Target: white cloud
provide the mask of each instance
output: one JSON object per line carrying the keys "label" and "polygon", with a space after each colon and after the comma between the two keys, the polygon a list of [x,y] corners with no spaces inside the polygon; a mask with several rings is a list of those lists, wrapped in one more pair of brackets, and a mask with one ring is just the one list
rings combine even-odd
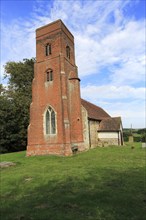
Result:
{"label": "white cloud", "polygon": [[136,59],[136,56],[135,59],[130,59],[125,62],[121,63],[121,67],[119,69],[117,68],[113,68],[111,76],[112,83],[118,85],[122,85],[126,84],[129,85],[134,84],[140,82],[144,83],[145,79],[145,66],[142,62],[141,59]]}
{"label": "white cloud", "polygon": [[[11,60],[19,60],[25,57],[30,57],[35,56],[35,29],[52,21],[60,18],[64,21],[75,36],[76,48],[76,58],[79,69],[79,73],[81,77],[92,74],[98,74],[104,66],[108,66],[109,72],[114,70],[115,74],[122,78],[121,73],[126,65],[125,62],[129,62],[130,58],[134,64],[136,56],[144,55],[144,25],[143,21],[129,21],[124,17],[123,12],[124,7],[128,5],[131,1],[91,1],[79,1],[73,1],[54,1],[51,6],[49,1],[37,1],[32,14],[28,20],[15,20],[8,24],[2,24],[2,58],[4,61]],[[116,64],[120,61],[120,67],[115,67],[114,64]],[[137,69],[139,69],[139,65],[137,65]],[[111,17],[114,22],[111,22]]]}
{"label": "white cloud", "polygon": [[25,25],[26,24],[21,25],[20,23],[22,22],[15,21],[10,25],[2,25],[2,62],[12,60],[17,61],[27,57],[31,57],[34,56],[35,46],[35,29],[30,31]]}
{"label": "white cloud", "polygon": [[[16,61],[28,58],[35,57],[35,29],[57,19],[62,19],[63,21],[75,37],[76,60],[79,72],[79,77],[83,78],[89,76],[97,81],[102,74],[107,76],[107,83],[98,87],[95,85],[89,86],[90,81],[88,77],[88,81],[82,86],[82,96],[92,101],[97,105],[101,105],[114,114],[117,113],[125,117],[130,117],[133,115],[132,111],[134,110],[135,117],[133,116],[137,122],[140,114],[143,118],[144,93],[143,82],[145,78],[145,23],[144,19],[139,20],[135,20],[133,16],[126,16],[126,11],[128,7],[138,3],[138,1],[125,0],[113,1],[106,0],[100,1],[94,1],[66,0],[62,1],[58,0],[50,1],[42,1],[38,0],[34,2],[34,8],[28,19],[23,20],[23,18],[6,23],[1,20],[1,66],[6,62],[11,60]],[[122,100],[120,105],[118,101],[118,99]],[[142,119],[138,120],[143,124]],[[138,100],[140,101],[138,110]],[[131,104],[132,108],[130,108],[129,103]],[[3,68],[1,73],[3,76]],[[123,110],[122,106],[126,106]],[[130,100],[128,104],[128,99]]]}
{"label": "white cloud", "polygon": [[122,86],[108,85],[98,86],[92,85],[88,85],[81,88],[81,92],[82,96],[86,98],[86,99],[90,99],[98,101],[99,100],[109,100],[113,99],[116,100],[133,99],[137,99],[144,100],[145,98],[146,89],[144,88],[136,88],[129,86]]}
{"label": "white cloud", "polygon": [[122,102],[118,102],[114,104],[114,109],[111,102],[111,105],[108,105],[108,110],[112,116],[120,115],[122,117],[123,127],[127,127],[129,128],[132,123],[132,125],[133,128],[145,128],[146,122],[146,120],[145,103],[140,100],[136,99],[137,100],[130,101],[127,103],[126,104]]}
{"label": "white cloud", "polygon": [[87,85],[89,86],[82,87],[81,90],[81,94],[83,98],[88,100],[93,103],[105,109],[110,115],[114,117],[116,116],[120,116],[122,117],[123,125],[124,127],[128,127],[132,124],[134,128],[146,127],[145,126],[146,121],[145,123],[146,114],[145,110],[146,106],[145,107],[146,88],[136,88],[129,86],[119,86],[121,87],[110,85],[97,86],[93,85]]}
{"label": "white cloud", "polygon": [[[141,63],[140,59],[145,56],[145,34],[144,36],[145,30],[144,21],[134,22],[128,22],[123,28],[115,29],[110,32],[103,38],[99,38],[100,33],[96,33],[97,37],[94,36],[93,38],[87,35],[83,36],[78,33],[76,36],[77,60],[77,64],[79,67],[79,73],[83,76],[89,75],[94,73],[95,74],[99,73],[103,67],[107,67],[109,73],[112,73],[112,80],[116,83],[125,83],[126,80],[132,78],[132,81],[129,82],[130,84],[138,80],[142,82],[145,71],[145,66]],[[90,25],[89,33],[92,28]]]}

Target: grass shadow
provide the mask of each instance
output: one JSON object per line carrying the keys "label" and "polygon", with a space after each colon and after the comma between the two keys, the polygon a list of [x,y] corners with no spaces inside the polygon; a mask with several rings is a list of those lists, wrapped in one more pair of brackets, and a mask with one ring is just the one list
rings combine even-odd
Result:
{"label": "grass shadow", "polygon": [[[19,191],[16,185],[13,189],[13,193],[7,194],[2,198],[1,215],[1,219],[6,220],[34,220],[72,220],[76,219],[81,220],[91,219],[96,220],[144,220],[146,215],[146,202],[145,197],[146,195],[144,183],[144,168],[132,169],[124,171],[118,171],[114,169],[101,168],[97,169],[93,169],[87,168],[86,175],[81,177],[79,176],[74,177],[69,174],[64,180],[61,179],[57,181],[49,179],[43,179],[41,187],[29,188],[29,180],[24,186],[24,193],[18,193],[16,197],[14,191]],[[32,180],[32,184],[35,184],[35,180]]]}

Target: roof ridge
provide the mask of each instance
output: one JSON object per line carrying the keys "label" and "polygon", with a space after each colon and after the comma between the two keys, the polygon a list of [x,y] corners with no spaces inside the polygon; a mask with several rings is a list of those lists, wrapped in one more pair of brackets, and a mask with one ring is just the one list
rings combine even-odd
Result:
{"label": "roof ridge", "polygon": [[82,100],[88,103],[96,108],[99,108],[105,111],[104,109],[99,106],[96,105],[86,100],[81,98],[81,100]]}

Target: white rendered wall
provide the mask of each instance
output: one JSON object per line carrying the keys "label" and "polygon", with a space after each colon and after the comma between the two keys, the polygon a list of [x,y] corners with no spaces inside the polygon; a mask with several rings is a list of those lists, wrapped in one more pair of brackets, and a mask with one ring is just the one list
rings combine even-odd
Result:
{"label": "white rendered wall", "polygon": [[118,138],[118,132],[99,132],[98,135],[99,140],[100,139],[105,138],[109,138],[107,139],[112,138]]}

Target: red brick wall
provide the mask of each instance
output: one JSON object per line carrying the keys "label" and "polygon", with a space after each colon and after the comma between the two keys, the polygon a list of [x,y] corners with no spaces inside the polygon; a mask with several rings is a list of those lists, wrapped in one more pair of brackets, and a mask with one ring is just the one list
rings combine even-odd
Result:
{"label": "red brick wall", "polygon": [[[77,74],[77,69],[75,64],[74,45],[74,39],[72,35],[60,20],[57,21],[36,30],[36,60],[34,78],[32,85],[32,102],[30,108],[30,124],[28,130],[28,139],[27,154],[28,156],[33,155],[56,154],[57,155],[71,155],[72,153],[71,147],[75,144],[79,147],[79,150],[83,150],[83,138],[82,119],[81,114],[80,91],[80,86]],[[45,133],[45,112],[49,105],[55,110],[57,121],[57,134],[47,135]],[[46,81],[46,70],[50,67],[53,71],[53,81],[49,82]],[[45,54],[45,46],[49,42],[51,45],[52,51],[51,55],[47,56]],[[70,59],[66,57],[66,48],[67,44],[70,48]],[[72,77],[72,72],[74,76]]]}

